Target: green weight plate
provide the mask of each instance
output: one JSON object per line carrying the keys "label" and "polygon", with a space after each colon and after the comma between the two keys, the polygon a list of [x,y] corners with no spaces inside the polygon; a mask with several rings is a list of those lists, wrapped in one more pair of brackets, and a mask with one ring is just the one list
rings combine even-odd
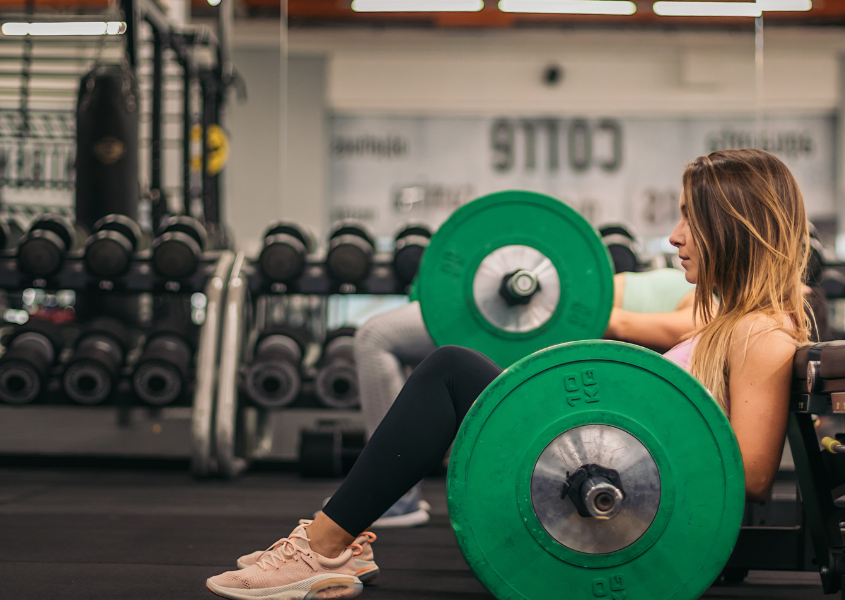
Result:
{"label": "green weight plate", "polygon": [[[527,356],[504,371],[479,397],[463,422],[452,450],[448,478],[448,500],[453,527],[466,560],[483,584],[499,599],[546,600],[550,598],[680,600],[698,598],[720,573],[736,542],[745,505],[744,474],[739,449],[726,416],[703,386],[683,369],[654,352],[619,342],[585,341],[562,344]],[[570,495],[560,499],[564,481],[579,468],[593,463],[618,472],[623,496],[612,519],[580,516]]]}
{"label": "green weight plate", "polygon": [[[487,195],[460,207],[437,231],[423,257],[419,273],[418,295],[425,324],[434,341],[440,346],[450,344],[474,348],[504,367],[544,347],[569,341],[600,338],[606,328],[613,301],[613,271],[607,251],[593,228],[574,210],[559,200],[540,194],[522,191],[509,191]],[[509,289],[503,281],[518,270],[523,274]],[[504,297],[510,294],[522,301],[510,302]]]}

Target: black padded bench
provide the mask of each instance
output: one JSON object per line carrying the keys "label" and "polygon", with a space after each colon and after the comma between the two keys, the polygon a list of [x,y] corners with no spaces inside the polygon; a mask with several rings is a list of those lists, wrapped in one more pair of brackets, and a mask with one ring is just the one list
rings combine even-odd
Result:
{"label": "black padded bench", "polygon": [[845,340],[808,345],[797,350],[793,365],[793,377],[788,428],[788,438],[795,465],[795,470],[804,510],[804,523],[815,558],[812,563],[820,573],[824,592],[830,594],[842,591],[845,574],[845,539],[841,527],[845,519],[845,508],[837,506],[836,500],[845,494],[845,444],[845,425],[835,438],[827,437],[823,448],[818,436],[814,421],[815,416],[845,414]]}

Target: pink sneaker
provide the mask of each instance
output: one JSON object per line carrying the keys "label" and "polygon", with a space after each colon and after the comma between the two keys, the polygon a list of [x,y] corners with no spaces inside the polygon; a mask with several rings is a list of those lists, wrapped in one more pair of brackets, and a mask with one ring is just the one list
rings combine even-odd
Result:
{"label": "pink sneaker", "polygon": [[[375,580],[379,573],[379,569],[374,560],[374,556],[371,544],[376,541],[377,537],[373,532],[365,531],[353,542],[362,548],[361,554],[354,557],[358,577],[362,583],[367,584]],[[240,557],[237,561],[237,567],[241,570],[253,565],[265,552],[272,551],[275,547],[275,545],[265,551],[257,551]],[[300,525],[310,525],[311,520],[301,520]]]}
{"label": "pink sneaker", "polygon": [[259,598],[263,600],[345,600],[355,598],[361,594],[363,585],[356,575],[354,556],[362,553],[360,545],[352,544],[338,558],[327,558],[311,550],[305,526],[300,524],[288,538],[283,538],[262,554],[254,564],[242,570],[227,572],[207,580],[208,589],[219,596],[234,600],[253,600]]}

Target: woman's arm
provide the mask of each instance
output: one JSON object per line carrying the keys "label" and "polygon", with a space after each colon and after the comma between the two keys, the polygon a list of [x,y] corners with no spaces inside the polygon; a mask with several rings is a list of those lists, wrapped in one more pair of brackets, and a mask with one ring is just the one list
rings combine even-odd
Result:
{"label": "woman's arm", "polygon": [[795,343],[783,330],[754,335],[772,324],[766,317],[746,317],[735,329],[729,356],[730,421],[738,441],[745,469],[746,499],[753,502],[762,502],[766,500],[782,458],[787,423],[790,386]]}
{"label": "woman's arm", "polygon": [[605,333],[604,338],[627,342],[647,347],[658,351],[664,352],[679,343],[684,336],[693,331],[700,325],[696,323],[693,317],[694,291],[690,291],[681,301],[673,312],[663,313],[640,313],[627,311],[614,307]]}

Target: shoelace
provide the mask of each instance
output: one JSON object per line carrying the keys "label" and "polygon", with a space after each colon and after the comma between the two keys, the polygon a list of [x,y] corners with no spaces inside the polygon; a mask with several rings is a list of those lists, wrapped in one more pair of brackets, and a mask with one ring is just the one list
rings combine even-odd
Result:
{"label": "shoelace", "polygon": [[308,537],[295,531],[289,538],[283,538],[279,540],[263,553],[256,563],[262,570],[266,570],[271,567],[278,568],[280,564],[284,564],[291,560],[298,562],[300,553],[304,553],[303,549],[296,545],[293,540],[299,539],[310,542]]}
{"label": "shoelace", "polygon": [[[301,554],[302,555],[313,561],[313,557],[308,554],[300,547],[293,542],[294,539],[300,539],[310,543],[310,538],[298,532],[294,532],[289,538],[282,538],[261,555],[259,559],[255,564],[265,571],[270,568],[278,568],[281,564],[285,564],[290,560],[298,562]],[[353,556],[359,556],[363,551],[363,547],[355,542],[346,547],[353,550]],[[314,567],[308,560],[304,560],[311,566]]]}

